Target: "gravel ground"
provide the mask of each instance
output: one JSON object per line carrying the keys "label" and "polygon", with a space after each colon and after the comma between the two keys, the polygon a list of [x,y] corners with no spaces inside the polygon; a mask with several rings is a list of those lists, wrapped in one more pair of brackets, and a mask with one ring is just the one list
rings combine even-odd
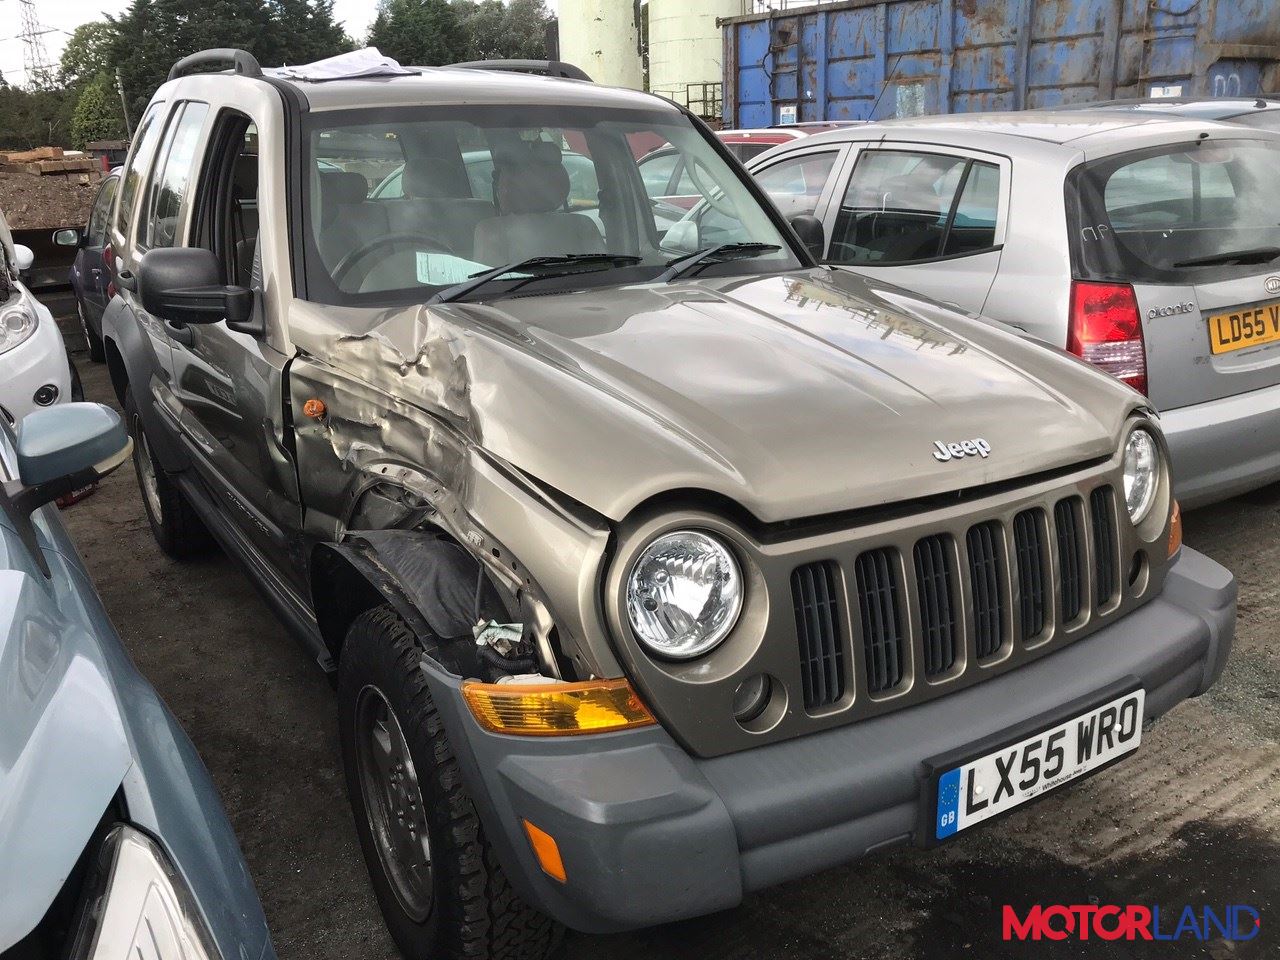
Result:
{"label": "gravel ground", "polygon": [[[1274,487],[1186,516],[1186,542],[1232,568],[1240,580],[1240,616],[1235,652],[1222,681],[1204,698],[1181,705],[1149,732],[1138,755],[1087,781],[929,853],[905,850],[769,890],[727,913],[625,936],[567,938],[564,960],[655,958],[837,958],[1172,957],[1280,957],[1270,922],[1280,904],[1280,489]],[[279,625],[232,562],[220,556],[182,566],[164,558],[152,542],[131,469],[124,468],[65,516],[107,607],[133,656],[187,728],[219,786],[257,883],[282,960],[395,957],[369,890],[341,781],[332,693],[324,676]],[[1248,943],[1005,943],[1001,938],[1001,904],[1157,903],[1177,914],[1185,904],[1250,904],[1261,913],[1263,932]],[[112,402],[106,372],[76,352],[88,398]],[[69,297],[49,297],[74,350],[77,343]]]}

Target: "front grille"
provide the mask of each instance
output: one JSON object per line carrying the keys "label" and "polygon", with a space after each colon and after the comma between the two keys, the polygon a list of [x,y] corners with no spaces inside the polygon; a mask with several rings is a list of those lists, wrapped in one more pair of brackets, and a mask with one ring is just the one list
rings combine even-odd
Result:
{"label": "front grille", "polygon": [[1049,605],[1047,572],[1045,568],[1045,556],[1041,520],[1043,513],[1038,508],[1020,512],[1014,519],[1014,530],[1017,577],[1019,592],[1019,611],[1020,636],[1024,644],[1033,640],[1043,634],[1046,624],[1046,611]]}
{"label": "front grille", "polygon": [[1059,501],[1054,507],[1054,511],[1063,622],[1070,623],[1079,618],[1084,607],[1087,572],[1085,568],[1086,547],[1084,541],[1084,531],[1080,516],[1080,503],[1075,497]]}
{"label": "front grille", "polygon": [[[887,694],[911,688],[913,679],[943,685],[967,675],[978,664],[994,665],[997,657],[1019,662],[1025,649],[1059,637],[1063,629],[1075,629],[1088,614],[1113,614],[1121,588],[1119,573],[1119,533],[1113,488],[1105,485],[1084,494],[1051,499],[1004,519],[980,519],[957,534],[914,530],[911,539],[864,550],[853,556],[852,575],[842,575],[846,557],[804,564],[792,569],[791,582],[805,709],[832,707],[851,696]],[[854,628],[853,649],[861,651],[863,669],[851,670],[841,624],[848,622]]]}
{"label": "front grille", "polygon": [[974,618],[975,650],[979,659],[990,658],[1004,646],[1006,588],[1000,564],[999,544],[1002,540],[1002,530],[998,523],[988,522],[971,527],[966,538]]}
{"label": "front grille", "polygon": [[792,572],[791,584],[800,654],[802,683],[805,707],[810,710],[835,704],[844,696],[846,682],[843,645],[840,634],[835,582],[835,563],[824,561],[799,567]]}
{"label": "front grille", "polygon": [[1109,604],[1117,592],[1118,549],[1113,500],[1110,486],[1095,489],[1090,496],[1092,529],[1095,555],[1095,591],[1099,607]]}
{"label": "front grille", "polygon": [[897,686],[903,680],[904,632],[897,580],[894,570],[895,562],[894,552],[886,548],[861,553],[855,562],[855,576],[866,665],[868,689],[875,694]]}
{"label": "front grille", "polygon": [[919,540],[914,549],[914,561],[923,639],[925,676],[932,677],[947,671],[955,663],[957,632],[953,591],[953,576],[948,556],[950,549],[950,538],[938,535]]}

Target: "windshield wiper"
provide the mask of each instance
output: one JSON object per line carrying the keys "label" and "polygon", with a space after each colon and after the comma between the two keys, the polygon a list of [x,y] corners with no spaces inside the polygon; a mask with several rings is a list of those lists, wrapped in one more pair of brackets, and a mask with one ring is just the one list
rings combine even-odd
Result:
{"label": "windshield wiper", "polygon": [[564,271],[558,269],[542,272],[547,268],[559,268],[568,265],[585,265],[624,266],[638,264],[642,258],[638,256],[613,254],[571,254],[548,256],[537,256],[474,274],[465,281],[440,291],[427,300],[427,304],[454,302],[493,281],[513,273],[532,273],[533,276],[520,278],[522,284],[534,280],[591,271],[581,270]]}
{"label": "windshield wiper", "polygon": [[1237,263],[1242,265],[1251,264],[1266,264],[1280,258],[1280,247],[1270,246],[1227,252],[1179,261],[1172,264],[1176,268],[1206,266]]}
{"label": "windshield wiper", "polygon": [[746,259],[780,249],[778,245],[763,243],[747,242],[749,243],[726,243],[707,248],[676,259],[669,262],[665,271],[656,277],[654,283],[670,282],[713,262],[735,259]]}

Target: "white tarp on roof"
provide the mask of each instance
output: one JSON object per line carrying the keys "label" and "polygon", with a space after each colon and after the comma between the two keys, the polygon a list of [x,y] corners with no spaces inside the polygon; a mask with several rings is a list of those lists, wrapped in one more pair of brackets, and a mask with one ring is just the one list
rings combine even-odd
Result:
{"label": "white tarp on roof", "polygon": [[377,48],[365,48],[360,50],[343,54],[310,64],[290,67],[271,68],[263,72],[270,75],[295,81],[320,82],[329,80],[387,76],[415,75],[418,71],[401,66],[396,60],[382,55]]}

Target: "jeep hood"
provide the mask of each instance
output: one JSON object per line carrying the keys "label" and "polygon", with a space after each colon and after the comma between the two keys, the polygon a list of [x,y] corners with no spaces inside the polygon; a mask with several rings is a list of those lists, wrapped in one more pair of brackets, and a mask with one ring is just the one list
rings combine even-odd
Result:
{"label": "jeep hood", "polygon": [[[617,521],[649,497],[677,490],[706,490],[729,497],[764,522],[797,519],[963,489],[1063,467],[1113,453],[1124,419],[1143,401],[1134,392],[1070,357],[894,287],[841,271],[817,269],[792,273],[510,298],[491,303],[367,310],[296,303],[291,325],[298,349],[450,422],[472,442],[560,492]],[[933,445],[985,439],[991,453],[939,462]],[[442,464],[422,465],[444,475]]]}

